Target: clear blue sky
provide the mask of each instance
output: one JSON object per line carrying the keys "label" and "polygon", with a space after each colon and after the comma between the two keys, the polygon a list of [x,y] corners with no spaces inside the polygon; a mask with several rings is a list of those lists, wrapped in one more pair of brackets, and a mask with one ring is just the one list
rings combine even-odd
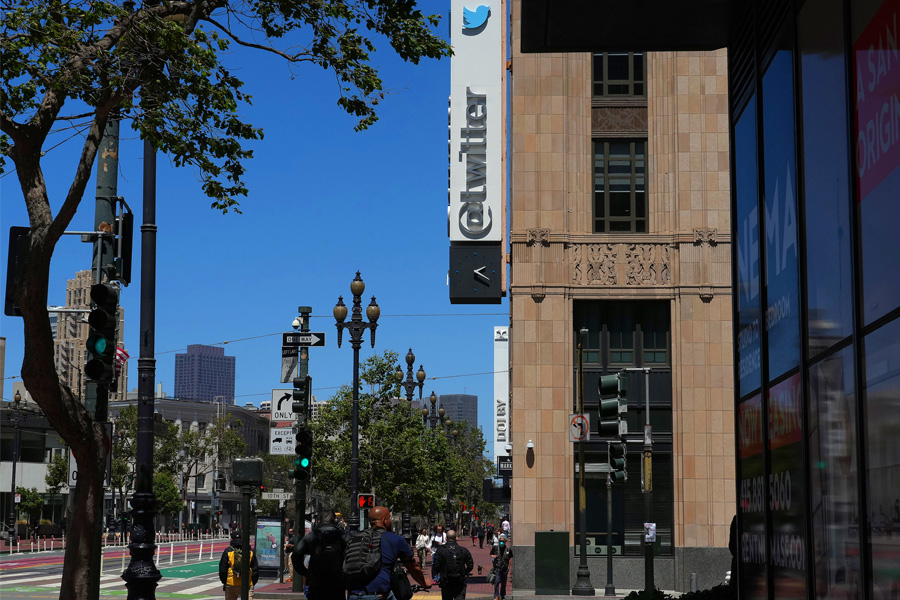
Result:
{"label": "clear blue sky", "polygon": [[[366,132],[353,132],[354,119],[337,107],[335,77],[317,67],[301,67],[293,81],[287,67],[274,57],[234,45],[225,60],[253,96],[253,106],[241,109],[247,121],[264,129],[265,140],[251,144],[256,156],[246,164],[250,196],[241,201],[242,214],[222,214],[211,209],[192,168],[175,168],[165,155],[158,155],[158,249],[156,335],[156,380],[173,395],[175,353],[190,344],[211,344],[289,331],[299,305],[313,306],[312,330],[327,333],[327,347],[311,349],[310,369],[317,397],[326,398],[352,378],[352,350],[347,342],[338,350],[332,308],[341,294],[349,305],[349,285],[358,269],[366,283],[365,305],[374,293],[382,311],[373,351],[367,337],[360,359],[391,348],[404,356],[410,346],[429,375],[424,394],[472,393],[479,397],[479,422],[492,449],[492,326],[508,324],[508,301],[500,305],[451,305],[448,298],[447,177],[447,110],[450,59],[406,64],[387,50],[374,55],[388,93],[380,108],[380,120]],[[119,191],[136,213],[133,284],[123,290],[121,302],[126,312],[125,345],[130,354],[128,389],[137,388],[138,331],[140,307],[140,245],[142,144],[129,124],[122,124]],[[279,382],[281,343],[280,334],[225,344],[226,355],[236,356],[236,402],[257,404],[270,397],[271,389],[289,387]],[[90,266],[91,249],[76,236],[64,236],[56,248],[51,269],[49,304],[65,305],[66,280]],[[77,137],[48,152],[42,163],[55,215],[70,184],[82,138]],[[0,180],[0,241],[4,287],[10,225],[28,226],[27,214],[15,174],[7,173]],[[23,360],[22,319],[1,316],[0,334],[8,339],[3,399],[9,399]],[[89,230],[93,224],[94,176],[69,230]],[[45,150],[71,136],[69,130],[50,135]],[[446,35],[447,18],[440,31]]]}

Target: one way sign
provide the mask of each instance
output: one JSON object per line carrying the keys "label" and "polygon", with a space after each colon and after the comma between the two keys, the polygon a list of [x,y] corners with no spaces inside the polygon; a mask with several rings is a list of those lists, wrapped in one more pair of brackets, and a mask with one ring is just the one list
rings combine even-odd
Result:
{"label": "one way sign", "polygon": [[321,347],[325,346],[325,332],[293,332],[291,333],[283,333],[283,346],[302,346]]}

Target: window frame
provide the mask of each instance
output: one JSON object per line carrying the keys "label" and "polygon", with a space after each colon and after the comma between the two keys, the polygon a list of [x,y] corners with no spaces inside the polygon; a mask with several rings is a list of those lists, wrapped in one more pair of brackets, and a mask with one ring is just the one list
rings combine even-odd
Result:
{"label": "window frame", "polygon": [[[647,164],[647,147],[648,141],[646,137],[624,137],[594,139],[592,153],[593,159],[593,220],[592,227],[593,233],[599,233],[615,235],[645,235],[649,233],[649,204]],[[623,180],[627,178],[629,182],[629,216],[611,215],[611,180]],[[630,146],[628,160],[630,167],[630,172],[627,176],[621,173],[610,173],[611,159],[621,159],[621,155],[612,156],[610,152],[611,145],[626,143]],[[610,230],[611,223],[629,223],[629,229]],[[644,181],[640,193],[644,194],[641,200],[637,199],[639,179]],[[602,159],[602,174],[598,176],[598,163]],[[598,177],[602,177],[602,190],[598,190]],[[638,156],[642,162],[641,172],[638,172]],[[637,151],[638,143],[643,146],[641,155]],[[603,150],[598,154],[598,148]]]}
{"label": "window frame", "polygon": [[[592,54],[592,96],[600,98],[647,98],[646,61],[647,55],[643,52],[605,52]],[[608,80],[609,68],[609,57],[627,55],[628,59],[628,79]],[[628,93],[609,93],[610,86],[628,86]],[[642,75],[639,79],[635,78],[635,57],[639,57]],[[597,79],[597,64],[598,56],[601,61],[602,74],[600,79]],[[642,89],[635,94],[635,85]],[[597,93],[599,85],[600,93]]]}

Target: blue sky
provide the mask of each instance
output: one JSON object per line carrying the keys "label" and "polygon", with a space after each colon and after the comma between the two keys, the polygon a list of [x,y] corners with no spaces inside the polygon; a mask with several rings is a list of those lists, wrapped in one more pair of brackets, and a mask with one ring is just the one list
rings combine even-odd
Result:
{"label": "blue sky", "polygon": [[[374,54],[388,94],[380,107],[380,120],[366,132],[353,132],[355,120],[336,106],[337,90],[333,76],[317,67],[302,66],[293,80],[287,67],[274,57],[235,46],[224,59],[253,96],[253,106],[241,109],[246,120],[265,130],[265,140],[251,144],[256,156],[245,164],[250,196],[241,201],[242,214],[222,214],[211,209],[192,168],[175,168],[164,154],[158,157],[157,201],[158,245],[156,337],[157,378],[169,395],[173,394],[175,353],[190,344],[214,344],[227,340],[267,336],[225,344],[226,355],[236,356],[236,402],[257,404],[270,397],[271,389],[289,387],[279,382],[281,339],[280,332],[289,330],[299,304],[313,306],[312,330],[327,333],[327,347],[311,349],[310,369],[317,397],[325,398],[352,378],[352,350],[347,342],[338,350],[332,308],[341,294],[349,305],[349,285],[358,269],[366,283],[364,306],[374,293],[382,310],[374,351],[366,338],[360,359],[391,348],[404,356],[410,346],[429,375],[424,394],[468,393],[479,396],[479,421],[491,445],[492,327],[508,324],[508,301],[500,305],[451,305],[448,298],[447,177],[447,104],[450,86],[449,59],[408,64],[386,51]],[[121,304],[126,310],[125,347],[130,352],[128,389],[137,388],[138,329],[140,306],[140,244],[142,144],[128,123],[121,130],[119,191],[136,213],[133,283],[122,292]],[[66,280],[90,266],[91,249],[75,236],[64,236],[56,248],[51,269],[49,304],[64,304]],[[70,183],[82,138],[77,137],[49,151],[42,162],[55,214]],[[0,178],[0,241],[4,286],[10,225],[28,226],[27,212],[14,173]],[[23,332],[21,319],[1,316],[0,334],[8,339],[3,398],[9,399],[22,364]],[[94,176],[70,230],[88,230],[93,222]],[[71,136],[71,131],[50,135],[46,149]]]}

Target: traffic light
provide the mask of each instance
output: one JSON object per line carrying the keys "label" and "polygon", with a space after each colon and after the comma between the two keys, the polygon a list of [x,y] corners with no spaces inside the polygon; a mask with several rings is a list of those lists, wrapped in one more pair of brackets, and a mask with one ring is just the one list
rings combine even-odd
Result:
{"label": "traffic light", "polygon": [[369,509],[374,508],[375,504],[374,494],[358,494],[358,507],[361,509]]}
{"label": "traffic light", "polygon": [[627,480],[626,463],[626,444],[622,442],[608,442],[608,459],[609,471],[608,476],[611,483],[620,483]]}
{"label": "traffic light", "polygon": [[311,377],[307,376],[304,378],[293,378],[294,389],[292,395],[293,399],[292,406],[293,413],[295,413],[298,427],[303,428],[307,427],[307,422],[309,411],[309,403],[311,395]]}
{"label": "traffic light", "polygon": [[216,491],[225,491],[226,485],[226,479],[224,475],[219,475],[216,480],[215,487]]}
{"label": "traffic light", "polygon": [[600,395],[599,410],[599,423],[598,428],[600,436],[609,437],[617,436],[624,440],[627,433],[627,422],[625,417],[627,410],[626,383],[626,375],[623,371],[614,375],[604,375],[600,377],[598,389]]}
{"label": "traffic light", "polygon": [[117,313],[119,294],[118,286],[108,283],[100,283],[92,286],[90,290],[90,298],[94,306],[88,317],[90,331],[86,346],[90,356],[84,368],[84,373],[86,377],[99,383],[111,384],[115,379],[115,362],[118,318]]}
{"label": "traffic light", "polygon": [[264,493],[266,491],[266,487],[265,484],[260,484],[259,486],[259,490],[260,494]]}
{"label": "traffic light", "polygon": [[116,218],[116,238],[114,242],[114,259],[113,263],[115,272],[115,278],[122,282],[127,286],[131,280],[132,249],[133,243],[133,234],[134,214],[123,204],[123,210]]}
{"label": "traffic light", "polygon": [[311,466],[313,446],[312,432],[307,429],[301,429],[297,432],[295,448],[296,456],[293,462],[293,469],[290,475],[295,479],[302,482],[308,482],[311,478]]}

